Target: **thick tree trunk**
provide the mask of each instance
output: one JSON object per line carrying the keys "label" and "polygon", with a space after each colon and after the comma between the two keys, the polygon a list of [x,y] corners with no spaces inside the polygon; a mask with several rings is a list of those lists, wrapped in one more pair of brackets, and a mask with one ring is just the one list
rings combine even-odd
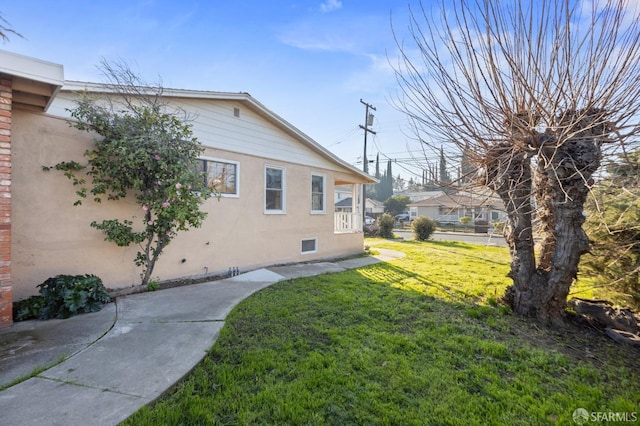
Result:
{"label": "thick tree trunk", "polygon": [[585,218],[583,213],[585,201],[592,183],[591,176],[600,165],[601,153],[599,144],[590,139],[575,138],[559,146],[541,149],[536,172],[536,191],[537,213],[541,223],[541,232],[542,238],[538,270],[545,278],[545,287],[541,293],[539,319],[545,322],[555,323],[561,321],[566,305],[566,301],[569,290],[577,276],[580,259],[589,249],[589,239],[582,228]]}
{"label": "thick tree trunk", "polygon": [[539,309],[540,291],[542,287],[543,277],[539,275],[536,266],[532,221],[533,207],[531,203],[533,186],[532,181],[530,156],[525,152],[510,144],[502,144],[491,150],[487,156],[487,183],[500,197],[504,204],[507,215],[504,235],[509,247],[511,256],[511,268],[509,276],[513,281],[513,285],[508,288],[504,299],[518,314],[529,317],[537,317]]}
{"label": "thick tree trunk", "polygon": [[[584,221],[583,206],[591,184],[591,175],[599,168],[601,158],[600,139],[592,134],[593,128],[586,132],[581,132],[560,144],[554,143],[556,138],[545,136],[546,146],[541,144],[537,153],[537,166],[532,170],[530,157],[531,153],[518,148],[516,144],[510,146],[506,144],[496,147],[487,154],[487,183],[503,200],[507,214],[505,237],[510,249],[512,258],[510,275],[514,284],[508,288],[504,299],[516,313],[552,325],[559,325],[563,323],[567,297],[569,290],[577,275],[580,258],[589,248],[588,238],[582,228]],[[540,231],[542,238],[538,261],[536,265],[532,223],[533,211],[531,199],[534,194],[536,202],[536,214],[541,226]]]}

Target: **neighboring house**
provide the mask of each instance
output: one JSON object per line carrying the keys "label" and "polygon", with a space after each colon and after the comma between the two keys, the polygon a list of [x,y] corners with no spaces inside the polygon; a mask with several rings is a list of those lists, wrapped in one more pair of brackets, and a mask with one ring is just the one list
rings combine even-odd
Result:
{"label": "neighboring house", "polygon": [[374,199],[366,198],[365,210],[366,214],[374,217],[378,217],[384,213],[384,203]]}
{"label": "neighboring house", "polygon": [[439,190],[435,191],[427,191],[415,192],[407,191],[399,193],[393,195],[404,195],[409,197],[412,202],[417,202],[423,200],[440,196],[445,194],[445,191]]}
{"label": "neighboring house", "polygon": [[[161,280],[221,275],[234,266],[245,271],[265,266],[352,255],[363,251],[362,214],[355,203],[352,212],[335,212],[332,199],[336,185],[347,185],[357,195],[362,185],[377,180],[341,160],[246,93],[230,93],[164,89],[163,97],[192,117],[192,131],[205,148],[200,163],[212,179],[222,179],[226,183],[221,197],[208,199],[202,207],[209,214],[202,227],[182,233],[166,248],[154,270],[153,278]],[[62,173],[42,169],[62,161],[84,161],[83,153],[92,147],[92,136],[68,126],[69,108],[73,108],[80,89],[100,97],[110,93],[108,87],[100,84],[64,81],[62,66],[7,52],[0,51],[0,213],[0,266],[1,326],[11,325],[11,302],[37,293],[36,285],[57,274],[97,274],[109,289],[127,287],[140,283],[140,269],[134,265],[136,247],[122,248],[104,240],[103,234],[88,225],[94,220],[141,215],[139,208],[132,200],[97,204],[87,200],[80,206],[73,206],[76,190]]]}
{"label": "neighboring house", "polygon": [[344,198],[339,201],[335,202],[334,207],[336,212],[348,213],[352,213],[355,209],[354,208],[353,198],[351,197],[347,197],[349,198]]}
{"label": "neighboring house", "polygon": [[353,194],[353,188],[349,185],[336,185],[336,186],[334,190],[334,203],[337,203],[347,198],[352,198]]}
{"label": "neighboring house", "polygon": [[[384,213],[384,205],[383,203],[373,199],[368,198],[366,199],[365,210],[366,214],[372,216],[376,217]],[[344,198],[339,201],[335,202],[335,212],[345,212],[350,213],[358,209],[354,208],[352,196],[347,198]]]}
{"label": "neighboring house", "polygon": [[412,220],[419,216],[426,216],[440,223],[460,223],[460,218],[467,216],[472,218],[472,224],[479,220],[486,221],[490,224],[504,220],[505,214],[501,200],[495,197],[490,197],[482,195],[474,195],[467,193],[459,193],[455,194],[446,194],[412,203],[407,206]]}

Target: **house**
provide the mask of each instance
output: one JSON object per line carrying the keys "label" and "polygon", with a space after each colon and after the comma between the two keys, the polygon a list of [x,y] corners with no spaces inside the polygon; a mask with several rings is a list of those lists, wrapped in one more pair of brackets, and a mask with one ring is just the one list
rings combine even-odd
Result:
{"label": "house", "polygon": [[471,218],[471,223],[478,221],[486,221],[490,224],[504,220],[505,214],[501,199],[484,195],[459,192],[454,194],[444,194],[434,197],[411,203],[407,206],[412,220],[420,216],[425,216],[443,224],[454,223],[460,223],[460,218],[467,216]]}
{"label": "house", "polygon": [[377,217],[383,214],[385,209],[383,202],[374,199],[366,198],[365,210],[366,214],[373,217]]}
{"label": "house", "polygon": [[[384,213],[384,204],[377,200],[366,198],[365,210],[367,216],[378,217]],[[346,212],[350,213],[354,211],[354,203],[352,197],[348,197],[335,202],[335,212]],[[356,206],[359,207],[359,205],[356,200]]]}
{"label": "house", "polygon": [[[341,160],[299,130],[246,93],[234,93],[164,89],[163,98],[193,118],[192,131],[205,148],[201,158],[202,166],[217,173],[223,169],[228,181],[220,198],[207,199],[202,208],[209,214],[202,227],[178,234],[159,259],[153,274],[155,280],[216,276],[236,267],[243,271],[276,264],[299,262],[352,255],[363,251],[362,214],[356,202],[351,212],[336,212],[331,201],[336,186],[346,185],[357,195],[363,184],[374,183],[375,179]],[[139,206],[130,200],[98,204],[87,201],[80,206],[73,206],[76,190],[60,172],[43,172],[43,167],[71,160],[82,162],[84,152],[92,147],[92,136],[69,126],[70,112],[81,89],[97,96],[115,96],[105,84],[65,81],[62,66],[0,50],[0,264],[1,326],[11,325],[11,302],[37,293],[36,285],[57,274],[97,274],[109,289],[128,287],[140,283],[140,270],[133,262],[137,248],[122,248],[104,240],[103,234],[89,226],[90,221],[140,215]],[[273,185],[277,185],[278,197],[272,197]]]}
{"label": "house", "polygon": [[445,194],[446,191],[438,190],[436,191],[421,191],[417,192],[413,191],[407,191],[394,194],[397,195],[404,195],[408,197],[413,202],[417,202],[423,200],[440,196]]}
{"label": "house", "polygon": [[352,198],[353,194],[353,190],[351,186],[349,185],[336,185],[335,189],[334,190],[334,203],[338,203],[347,198]]}

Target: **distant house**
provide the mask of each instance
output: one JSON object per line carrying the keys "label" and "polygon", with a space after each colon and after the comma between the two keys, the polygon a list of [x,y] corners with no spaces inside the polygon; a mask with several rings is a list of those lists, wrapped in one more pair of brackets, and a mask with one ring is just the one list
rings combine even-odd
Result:
{"label": "distant house", "polygon": [[[365,209],[366,215],[376,218],[384,213],[384,204],[381,202],[373,199],[367,198],[366,200]],[[359,208],[359,204],[357,198],[355,205],[352,197],[347,197],[349,198],[344,198],[339,201],[335,202],[335,212],[341,212],[350,213]]]}
{"label": "distant house", "polygon": [[455,194],[444,194],[434,197],[411,203],[407,206],[412,220],[419,216],[426,216],[442,224],[453,223],[460,223],[460,219],[466,216],[471,218],[471,223],[478,221],[485,221],[492,223],[503,221],[505,216],[504,208],[499,198],[480,195],[474,195],[467,193],[459,193]]}
{"label": "distant house", "polygon": [[[179,234],[160,257],[153,274],[159,280],[220,275],[232,267],[247,270],[272,265],[352,255],[363,251],[362,215],[358,202],[347,212],[333,208],[334,187],[345,186],[358,195],[363,184],[374,183],[375,179],[341,160],[248,94],[164,89],[163,96],[172,105],[193,117],[192,131],[205,148],[200,160],[207,170],[225,170],[227,183],[220,199],[208,199],[202,207],[209,214],[202,227]],[[36,285],[57,274],[97,274],[108,288],[128,287],[140,282],[140,269],[134,265],[136,247],[122,248],[105,241],[102,233],[88,226],[92,220],[141,215],[137,205],[130,201],[96,203],[86,202],[75,208],[75,190],[61,173],[43,172],[42,167],[70,160],[83,161],[83,153],[92,147],[92,136],[68,126],[70,108],[74,108],[80,89],[99,97],[113,95],[105,84],[64,81],[62,66],[7,52],[0,51],[0,249],[0,327],[11,324],[11,302],[37,293]]]}
{"label": "distant house", "polygon": [[423,200],[440,196],[445,194],[445,191],[439,190],[434,191],[419,191],[417,192],[409,191],[393,194],[396,195],[403,195],[408,196],[411,202],[417,202]]}
{"label": "distant house", "polygon": [[373,217],[377,217],[383,214],[385,208],[383,202],[373,199],[367,198],[365,206],[365,212],[369,215]]}
{"label": "distant house", "polygon": [[351,213],[354,211],[354,204],[352,196],[347,198],[341,199],[340,201],[336,202],[335,201],[334,207],[336,212]]}
{"label": "distant house", "polygon": [[353,189],[351,185],[336,185],[334,189],[334,203],[337,203],[347,198],[351,199],[353,195]]}

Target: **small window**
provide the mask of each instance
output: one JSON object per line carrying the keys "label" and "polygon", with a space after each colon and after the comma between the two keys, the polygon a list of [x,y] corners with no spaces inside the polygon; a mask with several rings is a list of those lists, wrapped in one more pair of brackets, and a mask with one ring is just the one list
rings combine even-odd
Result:
{"label": "small window", "polygon": [[315,239],[308,239],[302,240],[301,245],[301,251],[303,254],[306,253],[313,253],[317,251],[317,239],[313,238]]}
{"label": "small window", "polygon": [[311,209],[312,213],[325,213],[325,177],[322,175],[312,175],[311,184]]}
{"label": "small window", "polygon": [[265,169],[265,212],[270,213],[285,213],[285,169],[276,167],[267,166]]}
{"label": "small window", "polygon": [[203,184],[220,195],[225,196],[239,196],[238,182],[239,174],[239,163],[225,160],[211,159],[200,159],[198,162],[198,172],[203,172]]}

